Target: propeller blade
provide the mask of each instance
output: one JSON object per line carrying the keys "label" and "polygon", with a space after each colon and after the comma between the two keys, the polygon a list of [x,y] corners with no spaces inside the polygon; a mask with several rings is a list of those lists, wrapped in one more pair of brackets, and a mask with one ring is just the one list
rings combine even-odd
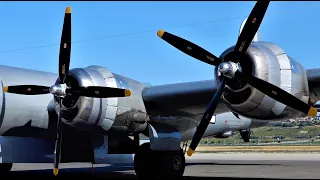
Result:
{"label": "propeller blade", "polygon": [[309,116],[317,116],[317,110],[311,106],[305,103],[289,93],[282,89],[272,84],[260,79],[250,75],[248,75],[239,71],[237,71],[235,75],[237,76],[235,77],[241,77],[249,83],[249,84],[265,94],[278,101],[288,106],[304,113],[308,115]]}
{"label": "propeller blade", "polygon": [[50,93],[49,89],[51,88],[46,86],[30,85],[18,85],[16,86],[5,86],[3,89],[4,92],[11,93],[27,95],[35,95],[46,94]]}
{"label": "propeller blade", "polygon": [[131,91],[126,89],[113,88],[109,87],[93,86],[89,86],[87,87],[80,87],[69,89],[68,88],[67,93],[69,93],[73,95],[76,95],[90,97],[101,98],[120,97],[124,97],[129,96],[131,95]]}
{"label": "propeller blade", "polygon": [[59,104],[59,111],[57,125],[57,134],[55,146],[54,157],[54,165],[53,174],[56,176],[58,173],[60,160],[61,154],[61,148],[62,134],[61,117],[62,98],[60,97],[58,98]]}
{"label": "propeller blade", "polygon": [[264,1],[260,0],[259,2],[258,0],[251,12],[245,24],[239,37],[238,38],[234,51],[236,51],[244,54],[251,43],[255,35],[258,30],[266,12],[270,1]]}
{"label": "propeller blade", "polygon": [[195,150],[199,143],[202,137],[208,126],[213,115],[220,100],[223,90],[225,86],[225,81],[223,78],[222,81],[217,90],[214,96],[206,110],[199,124],[192,140],[188,149],[187,154],[189,156],[191,156],[195,151]]}
{"label": "propeller blade", "polygon": [[195,44],[184,39],[167,32],[163,31],[164,30],[159,30],[157,33],[158,36],[167,42],[181,51],[185,53],[194,58],[211,65],[218,66],[221,62],[221,60],[217,57],[204,49]]}
{"label": "propeller blade", "polygon": [[65,14],[63,28],[61,38],[60,46],[59,63],[59,77],[60,83],[64,83],[69,71],[70,60],[71,50],[71,8],[69,7],[67,7],[65,11]]}

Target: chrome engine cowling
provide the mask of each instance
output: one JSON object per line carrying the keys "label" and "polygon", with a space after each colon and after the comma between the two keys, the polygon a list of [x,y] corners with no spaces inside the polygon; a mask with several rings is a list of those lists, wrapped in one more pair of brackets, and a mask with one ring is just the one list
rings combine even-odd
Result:
{"label": "chrome engine cowling", "polygon": [[83,130],[101,134],[104,134],[111,129],[125,131],[123,132],[130,131],[129,132],[138,130],[141,125],[146,121],[147,117],[144,105],[140,95],[143,87],[140,83],[110,72],[106,68],[99,66],[90,66],[86,68],[76,68],[70,70],[66,83],[69,87],[86,86],[99,86],[128,89],[132,91],[132,95],[128,97],[102,98],[95,98],[80,96],[75,96],[73,95],[67,96],[63,99],[62,116],[62,121],[76,128]]}
{"label": "chrome engine cowling", "polygon": [[[285,53],[281,48],[274,44],[267,42],[253,42],[246,52],[246,57],[239,63],[244,73],[250,73],[254,76],[277,86],[285,90],[306,103],[309,101],[309,91],[306,71],[301,64]],[[302,116],[305,115],[269,97],[245,82],[237,80],[230,80],[225,87],[225,91],[223,94],[222,99],[227,106],[235,112],[252,119],[267,119],[269,120],[278,119],[276,120],[290,118],[296,116]],[[232,53],[234,45],[223,52],[220,57],[223,60],[231,59]],[[215,76],[218,84],[221,82],[218,76],[217,67],[215,70]]]}

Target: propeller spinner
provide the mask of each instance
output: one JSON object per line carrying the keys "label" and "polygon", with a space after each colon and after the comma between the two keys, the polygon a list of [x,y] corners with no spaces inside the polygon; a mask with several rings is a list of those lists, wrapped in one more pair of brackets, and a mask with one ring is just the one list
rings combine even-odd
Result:
{"label": "propeller spinner", "polygon": [[57,100],[59,105],[59,109],[57,125],[57,134],[54,153],[54,167],[53,171],[54,175],[57,175],[60,161],[62,134],[61,122],[61,118],[62,102],[65,97],[70,95],[74,95],[99,98],[120,97],[125,97],[131,95],[131,91],[126,89],[121,89],[115,88],[94,86],[82,87],[74,87],[68,86],[65,82],[68,76],[70,62],[71,48],[71,8],[67,7],[65,11],[64,21],[61,38],[59,60],[59,78],[58,83],[50,87],[45,86],[33,85],[4,86],[4,92],[11,93],[27,95],[33,95],[48,94],[50,93],[57,97]]}
{"label": "propeller spinner", "polygon": [[274,85],[248,74],[242,72],[240,64],[244,59],[242,58],[250,45],[261,23],[269,5],[270,1],[258,1],[255,5],[250,14],[237,41],[236,45],[233,52],[235,59],[232,61],[226,62],[222,62],[222,60],[200,47],[184,39],[170,33],[160,30],[157,33],[158,36],[181,51],[201,61],[214,66],[218,66],[218,71],[220,74],[221,82],[212,100],[208,106],[203,116],[197,129],[187,152],[188,156],[191,156],[195,151],[214,113],[223,91],[225,85],[225,81],[235,78],[244,80],[245,81],[255,88],[274,99],[284,104],[308,115],[309,116],[317,116],[317,110],[311,106],[305,103],[289,93]]}

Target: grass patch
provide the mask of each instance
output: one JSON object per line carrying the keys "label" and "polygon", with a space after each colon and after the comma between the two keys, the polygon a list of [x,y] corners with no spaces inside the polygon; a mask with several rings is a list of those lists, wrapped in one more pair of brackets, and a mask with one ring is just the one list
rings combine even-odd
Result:
{"label": "grass patch", "polygon": [[[202,138],[200,144],[220,145],[226,145],[231,144],[235,145],[244,144],[257,144],[258,142],[263,143],[267,143],[274,142],[278,141],[276,139],[272,139],[272,137],[277,136],[281,136],[285,138],[281,140],[283,141],[289,141],[308,140],[307,136],[315,137],[320,134],[320,127],[312,126],[305,126],[301,128],[298,128],[298,126],[292,127],[286,127],[266,126],[264,127],[263,127],[251,129],[252,133],[251,135],[252,139],[249,143],[244,143],[243,140],[240,135],[239,132],[234,132],[236,133],[232,136],[225,139],[211,138]],[[314,144],[317,142],[308,143],[308,142],[305,144]]]}

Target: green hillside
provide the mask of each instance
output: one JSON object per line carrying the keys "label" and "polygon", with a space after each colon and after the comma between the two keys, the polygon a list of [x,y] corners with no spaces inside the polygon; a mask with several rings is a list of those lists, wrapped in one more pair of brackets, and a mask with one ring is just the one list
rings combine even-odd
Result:
{"label": "green hillside", "polygon": [[[320,127],[314,126],[316,125],[308,126],[305,122],[304,126],[299,124],[301,126],[283,127],[284,126],[290,126],[294,123],[284,123],[273,126],[269,126],[252,129],[251,138],[249,143],[254,144],[253,143],[257,144],[258,142],[263,143],[277,142],[278,140],[277,138],[281,139],[281,141],[308,141],[314,143],[319,143],[313,140],[318,140],[318,135],[320,135]],[[203,138],[200,143],[202,144],[219,145],[226,144],[224,145],[239,144],[248,144],[248,143],[244,143],[239,133],[240,132],[235,132],[234,136],[225,139],[209,138]]]}

